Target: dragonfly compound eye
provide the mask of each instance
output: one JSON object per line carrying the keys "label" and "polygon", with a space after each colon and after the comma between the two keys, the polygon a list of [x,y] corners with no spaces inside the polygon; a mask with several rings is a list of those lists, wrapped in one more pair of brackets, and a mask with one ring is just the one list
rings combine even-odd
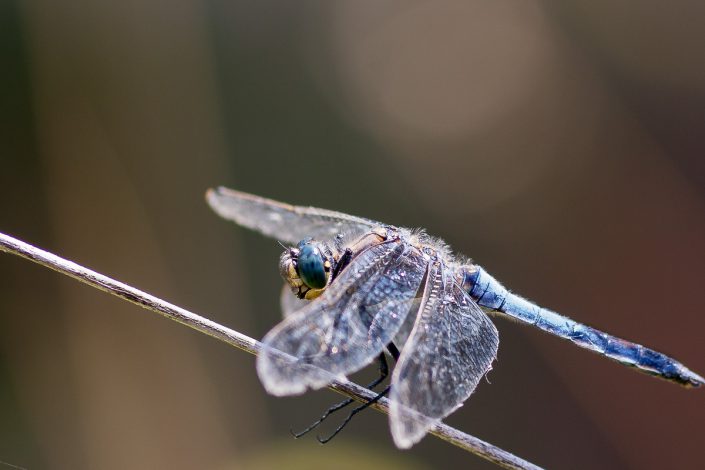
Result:
{"label": "dragonfly compound eye", "polygon": [[326,285],[328,276],[324,257],[319,248],[314,243],[309,243],[301,246],[297,262],[297,267],[299,275],[305,285],[312,289],[323,289]]}

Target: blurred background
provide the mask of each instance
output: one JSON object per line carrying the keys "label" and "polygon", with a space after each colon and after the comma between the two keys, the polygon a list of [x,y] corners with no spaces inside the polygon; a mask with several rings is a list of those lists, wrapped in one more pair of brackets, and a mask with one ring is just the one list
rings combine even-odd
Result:
{"label": "blurred background", "polygon": [[[345,2],[225,1],[42,2],[2,0],[0,10],[0,230],[54,252],[258,338],[279,320],[278,244],[215,217],[202,199],[206,188],[220,184],[293,203],[320,206],[406,226],[423,226],[481,264],[509,287],[543,305],[604,330],[667,352],[698,372],[705,373],[705,299],[705,3],[641,1],[349,1]],[[321,447],[312,436],[294,442],[287,430],[303,428],[340,397],[326,390],[286,399],[266,396],[257,379],[251,356],[21,259],[5,255],[0,256],[0,461],[30,469],[138,469],[383,468],[495,467],[430,436],[406,453],[394,448],[383,414],[362,413],[330,444]],[[697,468],[702,462],[705,391],[689,391],[635,372],[535,330],[497,319],[501,342],[495,369],[448,423],[548,468]],[[342,416],[331,419],[323,433],[335,427]]]}

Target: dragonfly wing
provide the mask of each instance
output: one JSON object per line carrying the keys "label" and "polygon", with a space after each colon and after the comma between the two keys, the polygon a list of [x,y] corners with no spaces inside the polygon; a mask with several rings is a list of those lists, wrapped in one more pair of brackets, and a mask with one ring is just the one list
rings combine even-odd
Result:
{"label": "dragonfly wing", "polygon": [[280,304],[282,311],[283,317],[285,318],[296,312],[309,304],[310,302],[309,300],[301,299],[296,296],[292,291],[289,285],[285,284],[281,290],[280,299]]}
{"label": "dragonfly wing", "polygon": [[[393,338],[393,342],[397,349],[401,351],[406,343],[415,324],[416,316],[412,314],[413,315],[408,315],[404,322]],[[409,311],[412,313],[418,312],[422,301],[421,297],[416,297],[411,303]]]}
{"label": "dragonfly wing", "polygon": [[296,206],[230,189],[221,187],[207,191],[206,196],[207,202],[215,212],[225,219],[231,220],[242,226],[259,232],[269,237],[288,243],[297,243],[307,237],[311,237],[321,240],[328,240],[340,233],[355,235],[361,234],[380,224],[370,220],[324,209],[310,207]]}
{"label": "dragonfly wing", "polygon": [[356,371],[373,361],[396,334],[407,315],[424,277],[426,262],[419,250],[395,239],[369,248],[358,255],[321,296],[289,315],[263,338],[264,347],[257,359],[257,373],[266,390],[273,395],[291,395],[303,393],[307,389],[321,388],[335,379]]}
{"label": "dragonfly wing", "polygon": [[463,292],[444,265],[438,262],[430,264],[426,286],[416,323],[406,344],[392,376],[390,423],[392,434],[396,445],[401,448],[408,448],[421,439],[431,427],[459,407],[473,392],[482,376],[491,369],[491,363],[495,359],[499,342],[498,333],[494,325],[477,304]]}

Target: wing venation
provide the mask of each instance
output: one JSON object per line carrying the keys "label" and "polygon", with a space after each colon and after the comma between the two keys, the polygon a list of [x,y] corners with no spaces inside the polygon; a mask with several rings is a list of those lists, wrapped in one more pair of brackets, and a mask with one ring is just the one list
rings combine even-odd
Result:
{"label": "wing venation", "polygon": [[416,322],[392,376],[390,422],[393,438],[399,448],[408,448],[421,439],[431,427],[459,407],[474,391],[482,376],[491,369],[491,363],[495,359],[499,341],[498,333],[494,325],[481,309],[459,286],[440,261],[429,265],[428,279]]}
{"label": "wing venation", "polygon": [[[344,376],[360,369],[374,360],[392,339],[403,323],[418,291],[425,272],[425,261],[418,250],[403,242],[396,240],[368,248],[358,255],[321,296],[302,308],[292,312],[262,339],[265,347],[257,360],[258,375],[268,392],[277,395],[290,395],[302,393],[308,388],[315,389],[329,384],[333,378]],[[280,351],[290,356],[284,357],[274,351]]]}
{"label": "wing venation", "polygon": [[285,242],[294,244],[309,236],[322,241],[331,239],[341,233],[352,236],[360,235],[381,224],[370,220],[334,211],[312,207],[296,206],[238,191],[221,187],[207,191],[206,199],[211,208],[222,217],[245,227],[259,232],[269,237]]}

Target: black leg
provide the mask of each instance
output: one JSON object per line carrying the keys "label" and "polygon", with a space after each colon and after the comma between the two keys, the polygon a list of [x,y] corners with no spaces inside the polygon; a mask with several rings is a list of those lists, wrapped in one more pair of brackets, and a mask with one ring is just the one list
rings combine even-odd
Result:
{"label": "black leg", "polygon": [[[320,425],[329,415],[351,404],[355,400],[347,399],[328,408],[321,416],[321,417],[305,429],[297,433],[290,430],[291,434],[296,438],[300,438]],[[379,368],[379,377],[365,387],[372,390],[378,385],[388,376],[389,370],[386,358],[383,352],[378,358]],[[346,422],[350,420],[351,416],[346,419]],[[351,414],[356,413],[355,409]],[[339,428],[335,433],[340,432]],[[394,356],[396,361],[398,356]]]}
{"label": "black leg", "polygon": [[319,436],[317,436],[318,441],[322,444],[328,443],[332,439],[350,422],[354,415],[363,410],[367,408],[378,401],[384,396],[388,393],[391,387],[387,386],[383,391],[377,394],[377,396],[365,403],[353,409],[342,423],[338,427],[335,431],[326,438],[322,438]]}
{"label": "black leg", "polygon": [[352,258],[352,251],[348,248],[340,258],[337,263],[331,276],[333,280],[337,278],[338,274],[349,264]]}
{"label": "black leg", "polygon": [[399,351],[393,342],[391,342],[387,345],[387,349],[390,354],[394,359],[396,364],[399,359],[400,353]]}
{"label": "black leg", "polygon": [[[374,398],[363,404],[353,409],[341,424],[336,429],[332,434],[325,438],[317,435],[317,440],[322,444],[328,443],[332,439],[347,425],[356,414],[377,402],[389,392],[391,386],[387,386],[383,391],[377,394]],[[394,343],[390,342],[387,346],[387,350],[397,363],[400,353]],[[380,373],[382,376],[377,383],[381,382],[388,373],[386,361],[384,363],[380,362]],[[385,368],[384,372],[381,370],[383,365]],[[350,399],[346,401],[349,403],[353,400]],[[381,355],[383,358],[384,354]]]}

